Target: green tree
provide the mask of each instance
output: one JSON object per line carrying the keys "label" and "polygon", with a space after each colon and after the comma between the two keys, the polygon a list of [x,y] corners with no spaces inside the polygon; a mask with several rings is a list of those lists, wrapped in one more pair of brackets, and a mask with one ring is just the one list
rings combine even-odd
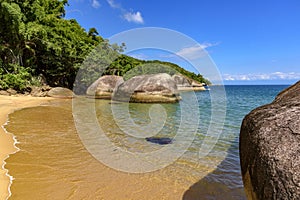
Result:
{"label": "green tree", "polygon": [[[157,61],[145,61],[136,59],[122,54],[125,44],[118,45],[109,43],[108,41],[103,39],[95,28],[90,28],[89,31],[84,30],[74,19],[68,20],[64,18],[65,14],[65,7],[69,2],[66,0],[1,0],[0,6],[0,89],[11,87],[19,90],[23,90],[38,79],[37,77],[42,76],[50,86],[60,86],[72,88],[79,68],[80,72],[76,80],[76,86],[81,85],[79,92],[81,92],[100,76],[110,74],[123,76],[131,71],[135,68],[147,64],[153,65],[151,69],[143,67],[135,69],[135,71],[142,71],[138,73],[158,73],[164,71],[161,66],[165,65],[186,76],[201,82],[210,83],[199,74],[191,73],[172,63]],[[174,74],[173,70],[167,70],[167,73]]]}
{"label": "green tree", "polygon": [[37,76],[41,74],[45,77],[48,84],[52,86],[63,86],[72,88],[77,71],[76,64],[81,63],[89,52],[98,44],[103,41],[95,28],[91,28],[88,33],[74,20],[64,20],[65,12],[64,6],[68,4],[66,0],[41,0],[37,1],[31,0],[3,0],[0,4],[0,49],[1,67],[4,69],[2,73],[11,73],[16,74],[19,70],[13,71],[8,70],[10,64],[18,65],[26,69],[33,76]]}
{"label": "green tree", "polygon": [[124,56],[119,53],[123,52],[124,44],[120,46],[116,44],[110,44],[108,40],[104,40],[92,50],[82,63],[75,66],[79,69],[74,85],[74,91],[78,94],[85,94],[87,88],[95,81],[100,77],[104,75],[120,75],[121,69],[125,69],[121,64],[116,67],[111,66],[118,58]]}

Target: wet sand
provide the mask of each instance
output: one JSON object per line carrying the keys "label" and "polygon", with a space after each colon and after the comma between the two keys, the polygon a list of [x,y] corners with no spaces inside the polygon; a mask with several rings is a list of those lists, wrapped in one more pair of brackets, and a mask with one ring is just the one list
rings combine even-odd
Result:
{"label": "wet sand", "polygon": [[[212,171],[214,169],[203,167],[202,176],[196,176],[191,175],[187,165],[184,170],[178,169],[172,165],[160,170],[154,172],[141,174],[131,174],[118,171],[104,165],[93,157],[84,147],[76,131],[72,115],[71,100],[64,101],[56,99],[50,103],[50,106],[41,106],[33,108],[28,108],[20,110],[9,115],[9,123],[5,127],[7,131],[16,135],[18,142],[16,145],[21,150],[6,159],[6,167],[14,178],[13,183],[10,188],[13,199],[105,199],[182,199],[184,194],[189,188],[194,183]],[[29,106],[43,104],[45,99],[19,98],[13,98],[9,97],[6,103],[11,105],[11,109],[6,111],[8,113],[17,108],[14,104],[20,104],[19,108]],[[7,177],[6,182],[6,191],[9,179]]]}
{"label": "wet sand", "polygon": [[2,126],[6,123],[8,119],[8,115],[14,111],[22,108],[29,107],[37,106],[48,102],[52,100],[52,98],[41,98],[26,96],[15,97],[9,96],[4,96],[0,95],[0,126],[1,124],[0,133],[0,166],[1,164],[0,173],[0,199],[6,199],[9,195],[9,190],[8,190],[10,183],[10,178],[7,173],[7,170],[3,168],[5,163],[4,160],[9,157],[7,156],[17,151],[17,149],[14,145],[13,135],[8,133],[4,130]]}
{"label": "wet sand", "polygon": [[[76,131],[72,114],[72,100],[53,99],[49,98],[17,97],[12,97],[0,96],[1,124],[6,124],[9,112],[9,124],[4,126],[8,132],[14,134],[18,142],[16,145],[20,150],[16,153],[12,134],[7,133],[1,128],[0,140],[1,160],[7,158],[5,167],[13,177],[13,182],[10,188],[12,199],[111,199],[182,199],[184,194],[189,188],[194,183],[214,170],[211,168],[201,167],[202,175],[195,176],[190,174],[189,167],[186,162],[184,170],[171,166],[165,168],[154,172],[142,174],[132,174],[120,172],[104,165],[93,157],[84,147]],[[6,174],[6,170],[1,170],[1,186],[0,199],[6,199],[9,194],[8,187],[10,184],[10,179]],[[26,107],[34,107],[32,108],[20,109]],[[8,159],[7,154],[11,154]]]}
{"label": "wet sand", "polygon": [[106,166],[97,160],[86,150],[78,136],[75,129],[70,105],[64,103],[56,106],[47,106],[25,109],[15,112],[9,116],[10,121],[7,127],[7,131],[15,134],[20,142],[17,145],[21,150],[7,158],[7,167],[9,171],[15,178],[11,187],[12,199],[117,199],[181,199],[184,193],[189,187],[191,183],[182,183],[179,179],[174,181],[174,177],[181,176],[178,171],[172,171],[172,168],[166,168],[152,173],[140,174],[131,174],[117,171]]}

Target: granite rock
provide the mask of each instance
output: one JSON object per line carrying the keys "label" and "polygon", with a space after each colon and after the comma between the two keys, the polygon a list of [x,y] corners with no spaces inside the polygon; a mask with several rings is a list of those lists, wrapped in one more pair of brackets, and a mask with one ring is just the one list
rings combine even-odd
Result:
{"label": "granite rock", "polygon": [[262,200],[275,199],[280,199],[293,200],[300,199],[300,80],[299,82],[283,91],[278,95],[272,103],[258,108],[254,110],[244,118],[241,128],[240,137],[240,155],[242,174],[245,188],[248,199],[258,199]]}

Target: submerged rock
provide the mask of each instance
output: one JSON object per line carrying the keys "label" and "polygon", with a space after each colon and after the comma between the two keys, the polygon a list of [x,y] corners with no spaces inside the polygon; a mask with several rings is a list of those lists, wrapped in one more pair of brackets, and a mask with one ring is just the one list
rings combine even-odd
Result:
{"label": "submerged rock", "polygon": [[161,74],[142,75],[136,76],[130,79],[119,85],[118,89],[114,94],[113,99],[119,101],[133,102],[140,103],[174,103],[179,101],[180,97],[178,96],[177,87],[175,81],[171,77],[171,76],[165,73],[159,73]]}
{"label": "submerged rock", "polygon": [[144,139],[146,139],[146,141],[157,144],[162,145],[164,145],[172,143],[172,139],[171,138],[161,137],[163,138],[157,137],[149,137]]}
{"label": "submerged rock", "polygon": [[240,138],[240,155],[242,174],[246,192],[248,199],[284,199],[288,200],[300,198],[300,80],[299,82],[280,93],[272,103],[258,108],[254,110],[244,118],[241,129]]}
{"label": "submerged rock", "polygon": [[95,96],[95,98],[107,99],[111,99],[113,91],[114,91],[117,86],[124,82],[123,78],[120,76],[110,75],[106,75],[101,77],[92,84],[87,90],[86,94],[91,96]]}
{"label": "submerged rock", "polygon": [[73,98],[74,96],[74,95],[73,91],[67,88],[59,87],[54,87],[56,88],[52,88],[47,94],[47,96],[57,98]]}

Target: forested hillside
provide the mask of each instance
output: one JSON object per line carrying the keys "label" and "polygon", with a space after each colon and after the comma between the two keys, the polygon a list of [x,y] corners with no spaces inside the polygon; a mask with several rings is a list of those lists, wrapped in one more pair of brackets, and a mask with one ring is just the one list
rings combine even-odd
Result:
{"label": "forested hillside", "polygon": [[[108,52],[115,52],[115,59],[109,63],[104,70],[101,71],[102,74],[112,74],[123,75],[127,72],[140,64],[151,63],[157,63],[167,65],[179,72],[198,81],[208,83],[210,83],[201,76],[187,71],[175,64],[158,61],[144,61],[120,54],[125,45],[118,46],[110,44],[100,36],[95,28],[91,28],[87,31],[80,26],[75,19],[65,19],[65,8],[68,4],[68,0],[2,0],[0,4],[0,89],[5,89],[12,88],[19,91],[25,90],[32,85],[40,85],[45,83],[51,86],[59,86],[72,88],[78,71],[83,62],[93,49],[101,44],[110,50]],[[96,77],[99,76],[100,71],[96,69],[97,65],[90,68],[89,73]],[[78,77],[85,81],[84,77]],[[89,79],[85,84],[89,84]]]}

